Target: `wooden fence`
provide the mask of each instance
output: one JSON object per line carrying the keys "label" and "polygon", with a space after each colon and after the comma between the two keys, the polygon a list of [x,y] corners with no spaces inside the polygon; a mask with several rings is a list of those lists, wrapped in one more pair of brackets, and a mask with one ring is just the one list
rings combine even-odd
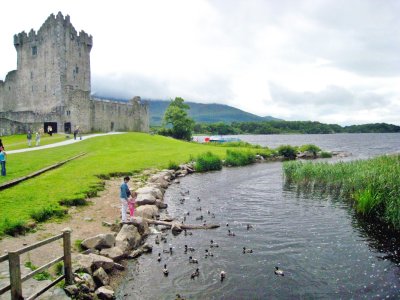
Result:
{"label": "wooden fence", "polygon": [[[64,279],[67,285],[72,284],[73,282],[72,268],[71,251],[71,230],[66,228],[63,233],[32,245],[15,251],[11,251],[7,254],[0,257],[0,263],[8,260],[9,264],[10,284],[0,289],[0,295],[10,290],[11,290],[11,300],[30,299],[34,299]],[[34,249],[48,244],[62,238],[63,240],[63,249],[64,255],[55,259],[33,271],[21,278],[20,255]],[[22,292],[22,282],[23,282],[31,278],[36,274],[46,269],[60,261],[64,261],[64,275],[62,275],[53,281],[48,285],[34,294],[26,298],[23,297]]]}

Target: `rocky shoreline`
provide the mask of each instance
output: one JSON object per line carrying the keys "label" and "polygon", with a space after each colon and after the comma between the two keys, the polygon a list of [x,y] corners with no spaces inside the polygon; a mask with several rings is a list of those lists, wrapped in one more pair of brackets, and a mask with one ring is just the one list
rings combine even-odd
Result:
{"label": "rocky shoreline", "polygon": [[87,250],[79,254],[75,257],[73,262],[74,284],[65,287],[68,296],[77,299],[115,299],[113,288],[109,285],[113,277],[118,277],[118,273],[125,269],[124,264],[127,259],[134,259],[145,253],[152,251],[152,246],[144,241],[151,233],[149,220],[157,220],[169,224],[173,227],[173,219],[165,214],[160,216],[160,209],[164,209],[168,207],[164,200],[164,194],[169,185],[173,183],[179,183],[179,178],[194,172],[193,164],[186,164],[180,166],[178,170],[164,170],[152,175],[144,186],[136,190],[138,194],[136,202],[135,217],[124,223],[117,223],[111,224],[104,221],[105,225],[110,227],[112,233],[106,233],[87,238],[81,242],[81,246]]}

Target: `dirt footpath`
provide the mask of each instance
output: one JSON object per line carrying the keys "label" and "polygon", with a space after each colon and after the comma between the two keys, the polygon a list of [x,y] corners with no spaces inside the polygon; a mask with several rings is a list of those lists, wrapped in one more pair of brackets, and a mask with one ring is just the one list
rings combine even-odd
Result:
{"label": "dirt footpath", "polygon": [[[6,254],[9,251],[16,250],[61,233],[64,228],[68,227],[72,229],[72,235],[71,240],[74,253],[78,252],[74,245],[75,240],[81,240],[102,233],[106,233],[111,232],[109,228],[102,225],[103,220],[110,223],[120,220],[119,187],[123,180],[118,178],[106,182],[104,191],[99,192],[99,196],[94,198],[88,199],[89,205],[82,207],[73,207],[69,209],[68,216],[64,219],[55,223],[54,221],[47,223],[38,225],[36,232],[17,237],[4,237],[0,242],[0,255]],[[27,261],[31,261],[35,265],[39,266],[56,258],[63,255],[62,246],[62,239],[59,240],[31,251],[24,255],[21,260],[22,265]],[[135,189],[139,187],[140,183],[131,179],[129,186]]]}

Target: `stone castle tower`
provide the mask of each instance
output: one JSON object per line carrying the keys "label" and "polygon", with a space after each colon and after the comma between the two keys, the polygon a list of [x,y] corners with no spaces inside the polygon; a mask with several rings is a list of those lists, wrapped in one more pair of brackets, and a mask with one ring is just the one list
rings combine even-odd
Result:
{"label": "stone castle tower", "polygon": [[130,130],[135,131],[149,131],[148,106],[136,98],[128,103],[124,103],[106,100],[95,100],[90,97],[91,85],[90,54],[93,43],[93,37],[82,31],[78,34],[70,21],[70,16],[65,17],[59,12],[55,17],[52,13],[36,33],[33,29],[28,33],[22,32],[14,36],[14,43],[17,53],[17,69],[8,73],[4,82],[0,80],[0,126],[4,134],[24,131],[31,129],[44,128],[45,132],[50,124],[57,131],[70,132],[76,125],[88,131]]}

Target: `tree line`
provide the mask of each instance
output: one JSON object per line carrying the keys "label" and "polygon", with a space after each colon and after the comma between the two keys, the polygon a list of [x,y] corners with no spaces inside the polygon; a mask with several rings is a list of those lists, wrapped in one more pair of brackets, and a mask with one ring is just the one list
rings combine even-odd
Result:
{"label": "tree line", "polygon": [[251,122],[233,122],[229,124],[224,122],[208,123],[195,123],[188,115],[189,105],[185,104],[183,98],[177,97],[171,101],[164,114],[163,120],[163,124],[161,128],[153,128],[153,130],[159,134],[173,137],[179,139],[191,141],[193,133],[197,134],[216,135],[254,134],[322,134],[345,133],[393,133],[400,132],[400,126],[384,123],[375,123],[359,125],[343,126],[335,124],[326,124],[318,122],[308,121],[287,121],[279,120]]}

